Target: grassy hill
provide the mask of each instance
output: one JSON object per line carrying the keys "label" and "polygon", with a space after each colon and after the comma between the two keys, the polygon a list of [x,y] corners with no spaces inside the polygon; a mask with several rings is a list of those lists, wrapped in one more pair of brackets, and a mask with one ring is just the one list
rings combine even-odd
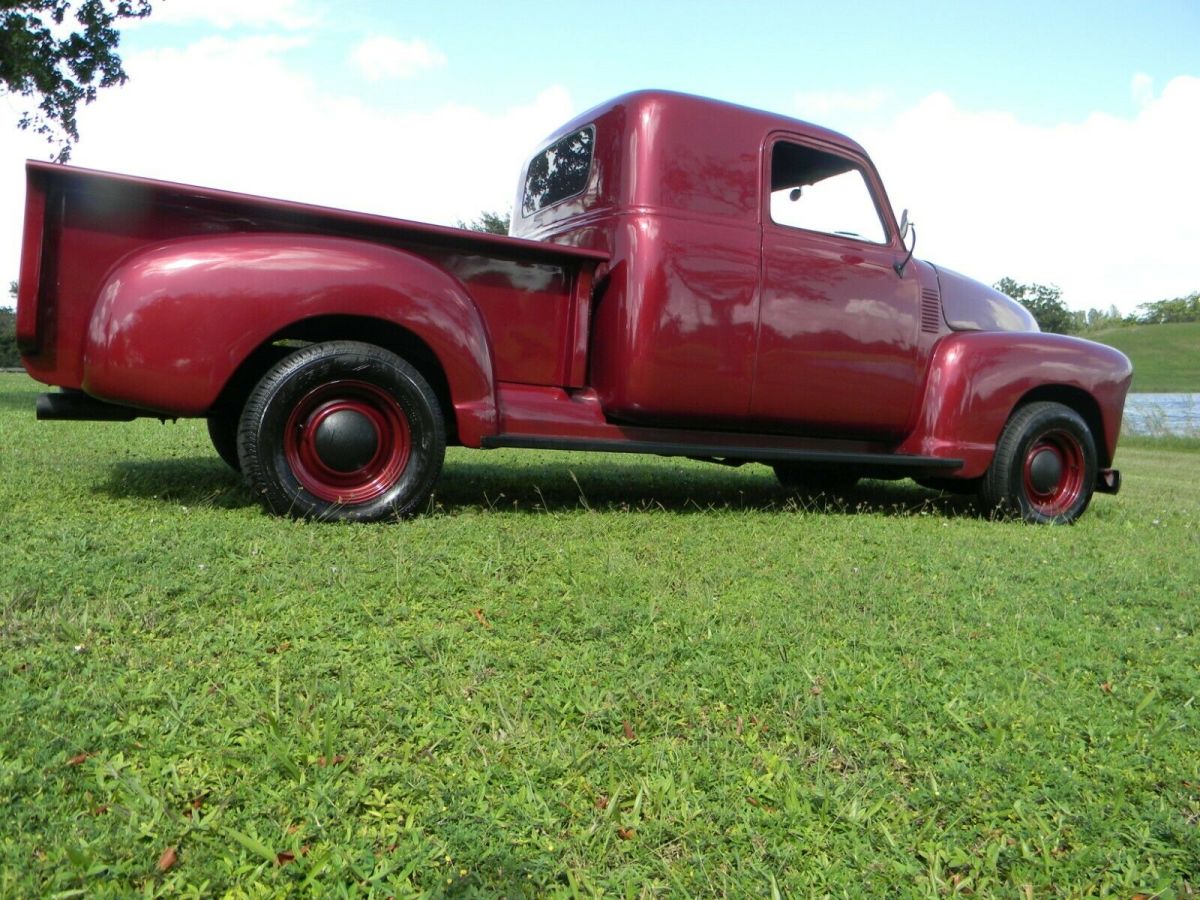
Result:
{"label": "grassy hill", "polygon": [[1134,365],[1133,392],[1169,392],[1200,393],[1200,322],[1187,323],[1144,325],[1119,327],[1083,335],[1087,338],[1115,347],[1130,357]]}

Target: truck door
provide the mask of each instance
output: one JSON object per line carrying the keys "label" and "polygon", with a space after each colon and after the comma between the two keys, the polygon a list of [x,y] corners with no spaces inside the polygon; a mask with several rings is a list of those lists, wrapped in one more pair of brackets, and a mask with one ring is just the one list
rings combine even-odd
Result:
{"label": "truck door", "polygon": [[904,434],[917,393],[920,291],[914,270],[898,276],[893,266],[905,253],[889,219],[880,212],[888,207],[868,161],[835,147],[789,135],[773,135],[766,148],[757,362],[751,404],[752,417],[762,428],[778,431],[887,439]]}

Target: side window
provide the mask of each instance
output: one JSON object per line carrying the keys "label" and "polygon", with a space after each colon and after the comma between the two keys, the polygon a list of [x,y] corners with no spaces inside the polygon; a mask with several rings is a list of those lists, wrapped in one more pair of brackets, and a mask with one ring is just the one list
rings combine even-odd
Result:
{"label": "side window", "polygon": [[522,215],[528,216],[546,207],[579,193],[586,185],[591,165],[594,140],[594,127],[590,125],[578,131],[567,135],[533,157],[528,165],[522,203]]}
{"label": "side window", "polygon": [[852,160],[803,145],[779,141],[772,150],[770,210],[771,220],[777,224],[877,243],[886,243],[886,234],[862,170]]}

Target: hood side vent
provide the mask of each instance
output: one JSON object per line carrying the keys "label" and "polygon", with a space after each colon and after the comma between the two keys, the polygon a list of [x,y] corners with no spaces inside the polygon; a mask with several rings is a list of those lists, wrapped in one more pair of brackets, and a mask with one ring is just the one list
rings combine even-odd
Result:
{"label": "hood side vent", "polygon": [[926,333],[938,333],[941,329],[942,319],[939,295],[936,290],[927,288],[922,290],[921,317],[921,332]]}

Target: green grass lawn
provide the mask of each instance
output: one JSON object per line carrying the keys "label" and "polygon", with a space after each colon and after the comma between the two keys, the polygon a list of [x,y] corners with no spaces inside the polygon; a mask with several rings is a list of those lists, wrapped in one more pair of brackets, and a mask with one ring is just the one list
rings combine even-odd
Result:
{"label": "green grass lawn", "polygon": [[451,452],[432,514],[399,525],[337,526],[268,518],[210,450],[202,423],[35,423],[31,380],[8,374],[0,387],[0,895],[375,893],[380,896],[809,895],[1191,896],[1200,886],[1200,441],[1126,442],[1117,459],[1126,483],[1119,497],[1100,496],[1075,527],[1043,528],[979,519],[966,504],[904,483],[869,483],[845,504],[795,505],[761,466],[732,470],[683,461],[523,452]]}
{"label": "green grass lawn", "polygon": [[1127,326],[1081,335],[1088,339],[1107,344],[1121,350],[1132,360],[1134,367],[1132,390],[1137,392],[1200,393],[1200,322],[1167,324]]}

